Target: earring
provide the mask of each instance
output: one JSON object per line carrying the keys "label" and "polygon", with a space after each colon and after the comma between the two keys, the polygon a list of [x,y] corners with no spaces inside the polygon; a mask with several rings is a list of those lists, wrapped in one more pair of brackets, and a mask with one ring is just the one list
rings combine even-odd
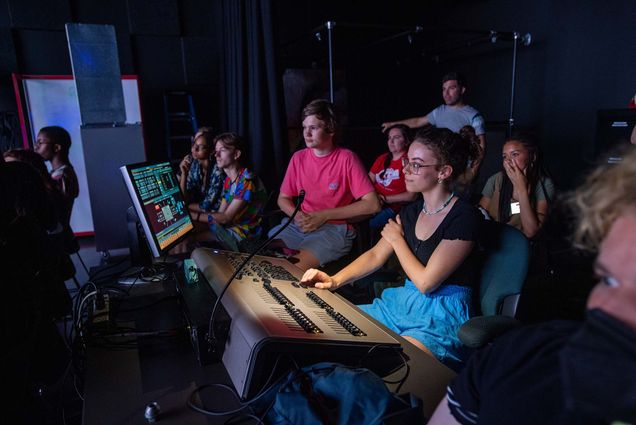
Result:
{"label": "earring", "polygon": [[441,184],[443,180],[439,177],[438,176],[437,183],[440,184]]}

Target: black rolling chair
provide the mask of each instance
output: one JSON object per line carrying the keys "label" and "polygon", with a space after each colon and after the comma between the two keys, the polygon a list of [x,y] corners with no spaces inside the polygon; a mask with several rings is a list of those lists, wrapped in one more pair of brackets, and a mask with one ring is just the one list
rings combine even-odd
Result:
{"label": "black rolling chair", "polygon": [[485,256],[480,278],[479,301],[482,315],[470,319],[459,328],[458,335],[463,344],[471,348],[479,348],[492,341],[495,337],[512,328],[519,326],[520,322],[514,319],[521,291],[527,275],[530,253],[529,241],[521,231],[505,224],[493,221],[485,221],[483,231],[483,252]]}

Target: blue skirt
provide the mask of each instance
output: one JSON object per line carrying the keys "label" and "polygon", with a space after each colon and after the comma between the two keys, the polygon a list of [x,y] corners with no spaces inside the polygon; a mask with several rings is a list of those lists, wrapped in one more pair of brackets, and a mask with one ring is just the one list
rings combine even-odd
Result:
{"label": "blue skirt", "polygon": [[405,286],[385,289],[381,297],[374,300],[373,304],[359,305],[362,310],[401,336],[409,336],[419,341],[433,353],[437,359],[454,370],[458,370],[469,353],[468,349],[460,342],[457,336],[457,329],[472,316],[472,304],[471,289],[467,287],[452,285],[441,286],[432,293],[423,294],[410,280],[406,278]]}

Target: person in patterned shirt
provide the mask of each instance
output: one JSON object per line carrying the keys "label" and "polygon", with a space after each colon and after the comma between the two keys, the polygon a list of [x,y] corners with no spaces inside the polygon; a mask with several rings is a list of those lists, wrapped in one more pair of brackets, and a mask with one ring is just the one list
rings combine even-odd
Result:
{"label": "person in patterned shirt", "polygon": [[200,225],[204,223],[208,225],[207,231],[197,234],[197,240],[202,241],[216,240],[226,249],[237,251],[242,247],[261,238],[262,230],[260,213],[267,199],[265,187],[258,177],[244,165],[247,154],[245,142],[241,137],[234,133],[224,133],[217,136],[214,140],[216,164],[226,173],[221,196],[221,203],[218,211],[205,214],[199,213],[195,216],[195,221]]}

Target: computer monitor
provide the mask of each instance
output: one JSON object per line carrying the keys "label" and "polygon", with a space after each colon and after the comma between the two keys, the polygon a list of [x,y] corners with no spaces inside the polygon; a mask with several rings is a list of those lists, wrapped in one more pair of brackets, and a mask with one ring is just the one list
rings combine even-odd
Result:
{"label": "computer monitor", "polygon": [[127,165],[119,167],[127,188],[140,221],[151,252],[154,257],[160,257],[173,247],[195,228],[193,223],[173,169],[169,162],[162,162],[158,163],[143,163]]}

